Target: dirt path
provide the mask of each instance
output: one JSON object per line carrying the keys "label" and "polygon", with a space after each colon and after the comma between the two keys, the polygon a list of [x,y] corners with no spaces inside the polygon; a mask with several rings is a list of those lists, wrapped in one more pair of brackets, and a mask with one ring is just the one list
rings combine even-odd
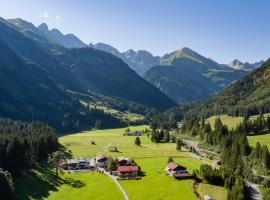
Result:
{"label": "dirt path", "polygon": [[99,168],[101,169],[98,170],[103,171],[103,173],[111,178],[115,183],[120,190],[123,195],[125,200],[129,200],[129,198],[126,192],[120,184],[118,180],[117,181],[117,177],[113,176],[108,172],[103,169]]}

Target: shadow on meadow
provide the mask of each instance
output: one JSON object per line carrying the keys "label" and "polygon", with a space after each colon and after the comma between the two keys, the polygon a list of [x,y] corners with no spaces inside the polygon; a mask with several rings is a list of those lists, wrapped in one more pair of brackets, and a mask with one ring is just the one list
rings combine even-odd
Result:
{"label": "shadow on meadow", "polygon": [[64,184],[66,184],[72,187],[80,188],[86,186],[84,185],[86,184],[79,180],[75,180],[70,178],[67,178],[63,179],[54,175],[54,173],[49,170],[41,168],[37,168],[34,170],[30,171],[26,173],[22,176],[17,178],[15,178],[15,189],[17,193],[20,200],[41,199],[48,197],[50,192],[53,191],[58,191],[58,187]]}

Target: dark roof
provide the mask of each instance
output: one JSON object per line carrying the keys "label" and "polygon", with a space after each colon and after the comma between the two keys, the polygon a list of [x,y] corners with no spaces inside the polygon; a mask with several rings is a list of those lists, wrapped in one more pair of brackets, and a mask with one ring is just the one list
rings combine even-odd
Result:
{"label": "dark roof", "polygon": [[140,171],[140,167],[138,166],[118,166],[117,169],[118,172],[133,172]]}
{"label": "dark roof", "polygon": [[174,176],[172,177],[177,177],[175,178],[180,177],[192,177],[193,175],[189,173],[177,173],[172,175]]}
{"label": "dark roof", "polygon": [[96,161],[104,161],[108,159],[107,157],[102,155],[98,155],[97,157],[96,155]]}
{"label": "dark roof", "polygon": [[167,167],[172,170],[174,170],[178,168],[187,169],[185,167],[173,162],[169,162],[171,163],[168,163]]}

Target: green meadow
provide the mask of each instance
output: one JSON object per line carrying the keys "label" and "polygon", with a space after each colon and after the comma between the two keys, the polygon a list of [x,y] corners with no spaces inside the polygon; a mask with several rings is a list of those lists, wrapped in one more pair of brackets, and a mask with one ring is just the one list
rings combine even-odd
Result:
{"label": "green meadow", "polygon": [[[207,120],[210,124],[212,129],[213,127],[214,129],[214,125],[216,118],[218,118],[219,117],[224,125],[227,125],[229,129],[237,128],[235,127],[242,122],[244,118],[242,117],[234,117],[226,115],[214,115],[216,116],[212,116],[205,120]],[[254,120],[258,117],[260,116],[258,115],[257,115],[250,116],[249,120]],[[270,115],[270,113],[267,113],[265,114],[264,115],[265,118]]]}
{"label": "green meadow", "polygon": [[[176,199],[183,200],[190,199],[188,200],[196,199],[191,186],[191,180],[176,180],[170,177],[164,175],[164,170],[169,156],[173,157],[174,161],[186,167],[191,172],[195,169],[199,169],[200,165],[205,161],[193,158],[189,152],[183,151],[176,151],[175,144],[171,143],[158,144],[152,143],[150,139],[146,136],[140,136],[141,142],[141,147],[134,145],[135,136],[123,136],[125,128],[114,129],[87,131],[75,134],[65,135],[59,138],[60,143],[72,151],[74,158],[83,157],[91,158],[98,154],[102,154],[113,157],[120,156],[134,158],[140,167],[144,175],[141,180],[123,180],[119,181],[131,200],[158,199],[167,200]],[[65,173],[60,176],[59,180],[56,180],[46,172],[39,171],[35,171],[35,175],[26,175],[21,178],[16,180],[16,188],[22,200],[39,199],[43,199],[56,200],[60,199],[67,200],[78,199],[82,200],[91,199],[106,199],[119,200],[123,199],[122,194],[113,181],[108,177],[97,172]],[[70,180],[81,183],[81,187],[75,187],[71,184],[67,184],[65,180]],[[108,146],[117,146],[119,152],[117,153],[108,151]],[[148,126],[138,126],[129,128],[132,130],[142,130],[148,128]],[[223,188],[215,188],[218,192],[223,193]],[[28,184],[28,191],[25,191],[24,184]],[[91,141],[94,141],[96,144],[92,146]]]}
{"label": "green meadow", "polygon": [[[120,183],[126,191],[130,199],[176,199],[195,199],[195,197],[190,186],[191,181],[189,180],[178,181],[164,175],[164,169],[166,166],[168,157],[172,156],[176,162],[185,166],[192,172],[193,169],[198,169],[202,161],[192,158],[188,152],[178,152],[175,148],[175,144],[170,143],[160,144],[152,143],[150,139],[146,136],[140,136],[141,143],[141,147],[139,147],[134,144],[135,136],[122,136],[126,128],[121,128],[119,129],[100,130],[92,131],[88,131],[76,134],[63,136],[59,139],[61,143],[73,152],[74,158],[82,156],[85,157],[92,157],[98,154],[102,154],[114,157],[119,156],[134,158],[136,162],[140,165],[145,176],[139,180],[126,180],[120,181]],[[108,152],[108,146],[117,146],[119,152]],[[132,130],[142,130],[148,128],[148,126],[138,126],[129,128]],[[62,190],[60,188],[58,195],[64,196],[64,194],[60,194]],[[97,145],[92,145],[90,141],[94,141]],[[114,191],[112,187],[108,192]]]}
{"label": "green meadow", "polygon": [[[213,129],[214,126],[215,118],[220,117],[221,120],[223,124],[227,125],[229,129],[233,129],[234,128],[240,123],[244,120],[243,119],[242,117],[233,117],[226,115],[221,115],[217,116],[213,116],[207,119]],[[247,137],[250,145],[254,147],[258,141],[262,145],[267,145],[270,150],[270,133],[267,134],[250,136]],[[251,120],[255,120],[259,115],[255,115],[250,117]],[[263,115],[265,118],[269,115],[270,115],[269,113],[267,113]]]}
{"label": "green meadow", "polygon": [[198,191],[201,196],[208,195],[206,194],[213,196],[215,200],[216,199],[221,200],[226,200],[227,196],[227,192],[225,188],[224,187],[209,185],[210,184],[201,183],[200,185],[199,183]]}
{"label": "green meadow", "polygon": [[210,123],[212,129],[214,128],[214,124],[216,119],[219,117],[224,125],[227,125],[229,129],[237,128],[236,127],[237,125],[243,121],[243,117],[234,117],[226,115],[220,115],[216,116],[212,116],[206,120]]}
{"label": "green meadow", "polygon": [[249,136],[247,137],[250,145],[254,147],[255,147],[257,142],[258,142],[262,145],[267,145],[268,149],[270,149],[270,134],[267,134],[263,135]]}

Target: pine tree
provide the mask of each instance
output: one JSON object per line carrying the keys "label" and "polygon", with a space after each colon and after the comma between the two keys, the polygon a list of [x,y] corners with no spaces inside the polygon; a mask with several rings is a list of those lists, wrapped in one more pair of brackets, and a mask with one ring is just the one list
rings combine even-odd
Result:
{"label": "pine tree", "polygon": [[140,146],[141,146],[141,142],[139,137],[137,136],[135,139],[135,145]]}
{"label": "pine tree", "polygon": [[174,162],[173,158],[171,157],[169,157],[167,163]]}
{"label": "pine tree", "polygon": [[181,151],[182,141],[181,139],[177,139],[176,144],[176,149],[177,151]]}

